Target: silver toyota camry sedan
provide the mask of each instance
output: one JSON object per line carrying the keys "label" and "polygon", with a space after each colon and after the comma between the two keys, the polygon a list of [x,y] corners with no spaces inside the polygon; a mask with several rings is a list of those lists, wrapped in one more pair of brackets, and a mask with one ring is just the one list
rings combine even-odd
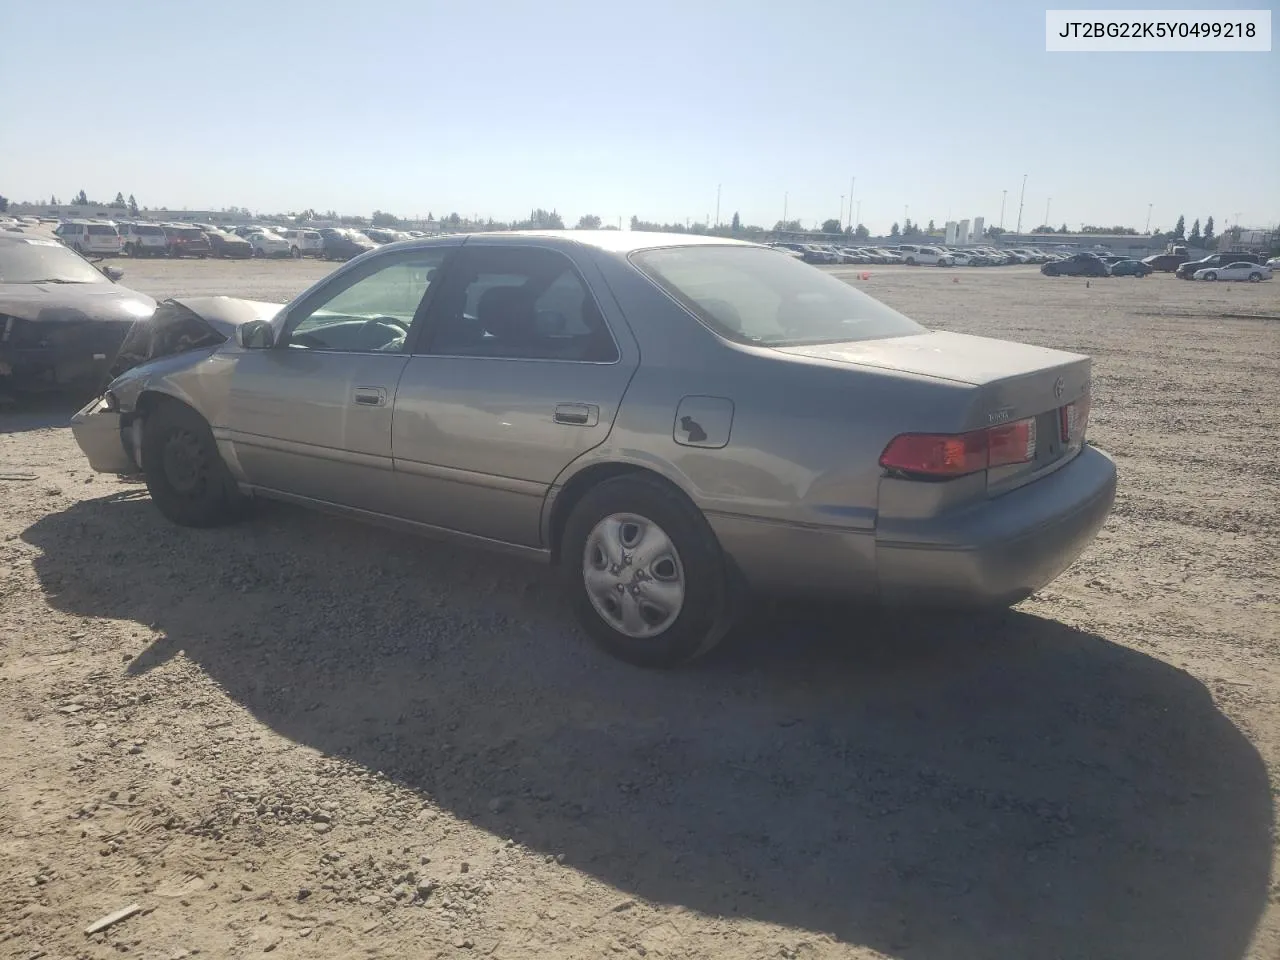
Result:
{"label": "silver toyota camry sedan", "polygon": [[700,655],[722,638],[748,593],[813,596],[888,603],[1006,605],[1027,597],[1070,565],[1102,526],[1115,496],[1113,460],[1086,442],[1091,362],[1085,355],[927,329],[825,272],[763,246],[706,237],[605,231],[456,235],[391,244],[356,258],[284,306],[221,297],[167,300],[125,339],[107,393],[74,416],[74,434],[95,470],[143,475],[158,510],[178,524],[199,528],[236,520],[254,497],[274,498],[504,549],[561,566],[585,631],[611,653],[635,664],[668,666]]}

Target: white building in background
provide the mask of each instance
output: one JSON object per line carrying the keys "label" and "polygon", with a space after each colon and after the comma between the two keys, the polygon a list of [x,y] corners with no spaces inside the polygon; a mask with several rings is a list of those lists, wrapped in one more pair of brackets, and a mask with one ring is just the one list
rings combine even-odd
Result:
{"label": "white building in background", "polygon": [[945,234],[944,245],[951,246],[957,243],[957,221],[947,221],[945,224]]}
{"label": "white building in background", "polygon": [[982,217],[976,217],[973,221],[973,228],[971,236],[972,242],[979,242],[983,239],[985,227],[985,219]]}
{"label": "white building in background", "polygon": [[970,220],[965,219],[958,222],[956,229],[956,243],[963,245],[971,242],[969,230],[970,226]]}

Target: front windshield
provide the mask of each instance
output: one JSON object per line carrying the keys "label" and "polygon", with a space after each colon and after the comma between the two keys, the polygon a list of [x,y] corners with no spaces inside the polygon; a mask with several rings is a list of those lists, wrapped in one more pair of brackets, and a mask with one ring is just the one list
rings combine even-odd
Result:
{"label": "front windshield", "polygon": [[0,242],[0,283],[25,283],[48,282],[77,283],[105,283],[109,282],[94,266],[72,251],[55,242],[30,240],[17,242]]}
{"label": "front windshield", "polygon": [[789,346],[874,339],[923,333],[925,328],[837,278],[791,257],[776,258],[766,247],[699,245],[642,251],[632,256],[632,262],[717,334],[737,342],[763,346]]}

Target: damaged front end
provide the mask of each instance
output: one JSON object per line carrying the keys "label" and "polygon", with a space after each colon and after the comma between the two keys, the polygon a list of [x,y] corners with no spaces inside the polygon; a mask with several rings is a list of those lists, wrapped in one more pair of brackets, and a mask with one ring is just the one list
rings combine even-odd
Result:
{"label": "damaged front end", "polygon": [[70,421],[73,435],[93,470],[104,473],[135,474],[141,471],[142,421],[136,410],[124,409],[117,393],[113,390],[125,375],[134,369],[161,359],[196,352],[206,353],[227,341],[228,337],[209,322],[178,302],[170,300],[160,304],[151,316],[134,322],[109,368],[108,385],[101,395],[76,413]]}

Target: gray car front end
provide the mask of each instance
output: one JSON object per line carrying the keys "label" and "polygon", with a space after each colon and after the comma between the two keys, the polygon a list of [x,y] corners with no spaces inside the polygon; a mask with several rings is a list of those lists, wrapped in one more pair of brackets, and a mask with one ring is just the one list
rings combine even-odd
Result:
{"label": "gray car front end", "polygon": [[[782,266],[840,282],[769,249],[710,238],[597,232],[478,235],[392,244],[350,262],[285,307],[217,297],[162,304],[204,319],[220,341],[139,362],[113,380],[106,395],[76,414],[72,430],[95,470],[136,474],[148,409],[159,397],[187,406],[208,423],[228,472],[241,493],[286,499],[499,547],[573,568],[584,560],[565,548],[574,512],[595,489],[622,476],[643,477],[692,507],[723,555],[727,577],[760,593],[913,604],[1008,604],[1023,599],[1064,571],[1090,543],[1106,519],[1115,496],[1116,470],[1111,458],[1085,441],[1091,381],[1088,357],[1021,344],[926,330],[861,294],[847,340],[773,341],[749,331],[751,303],[715,287],[716,262],[698,263],[703,251],[755,251]],[[519,427],[519,409],[501,393],[521,382],[520,361],[509,361],[489,401],[461,385],[433,400],[429,381],[401,403],[393,387],[386,429],[397,437],[384,468],[386,508],[317,495],[314,451],[290,453],[299,486],[254,475],[263,448],[235,411],[270,412],[271,396],[236,397],[236,365],[255,350],[235,335],[252,321],[276,340],[289,325],[292,306],[313,301],[343,274],[399,252],[466,247],[532,247],[561,253],[586,280],[617,345],[617,404],[593,404],[586,388],[565,387],[565,400],[582,400],[583,428],[595,431],[557,472],[536,475],[523,459],[477,445],[504,415]],[[414,451],[413,423],[440,430],[430,438],[444,453],[483,450],[483,468],[457,460],[428,470]],[[455,496],[447,521],[420,522],[399,506],[403,490]],[[681,279],[699,270],[712,279],[701,287]],[[347,453],[342,470],[372,457]],[[456,416],[459,441],[440,427]],[[432,420],[432,402],[448,405],[440,420]],[[549,444],[569,435],[548,428]],[[467,376],[494,368],[475,362]],[[843,297],[824,285],[819,295]],[[610,375],[598,364],[592,378]]]}

